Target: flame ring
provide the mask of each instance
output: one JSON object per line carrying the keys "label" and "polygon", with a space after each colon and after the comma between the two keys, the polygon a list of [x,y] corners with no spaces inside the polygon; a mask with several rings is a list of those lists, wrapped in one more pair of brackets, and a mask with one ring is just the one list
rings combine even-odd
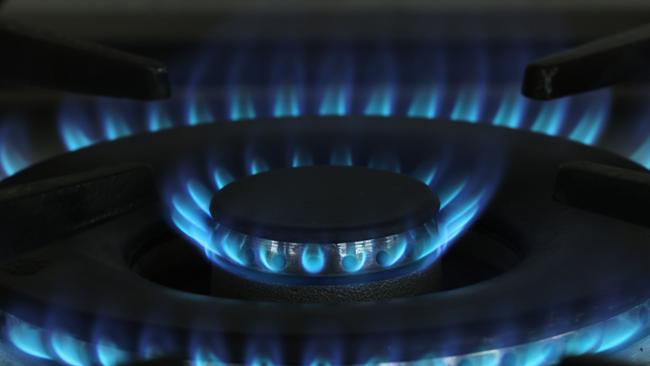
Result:
{"label": "flame ring", "polygon": [[433,255],[437,258],[444,250],[447,242],[441,239],[445,237],[444,232],[439,232],[435,221],[431,221],[418,228],[402,233],[379,238],[359,241],[325,244],[312,244],[281,241],[259,238],[237,232],[219,224],[211,232],[208,246],[204,248],[207,256],[215,262],[222,258],[233,264],[268,273],[276,273],[310,275],[322,274],[328,267],[327,274],[367,273],[405,266]]}

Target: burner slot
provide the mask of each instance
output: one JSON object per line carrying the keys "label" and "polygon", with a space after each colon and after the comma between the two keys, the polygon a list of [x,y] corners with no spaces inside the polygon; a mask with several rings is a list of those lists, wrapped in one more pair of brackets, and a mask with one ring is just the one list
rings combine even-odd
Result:
{"label": "burner slot", "polygon": [[3,234],[5,242],[10,244],[1,247],[0,259],[33,249],[62,236],[108,219],[121,215],[155,199],[155,188],[150,168],[143,166],[126,165],[118,167],[99,169],[93,171],[76,174],[10,187],[0,191],[0,229]]}
{"label": "burner slot", "polygon": [[643,172],[583,161],[569,163],[560,166],[555,187],[554,198],[562,203],[620,219],[628,222],[645,226],[650,226],[650,174]]}

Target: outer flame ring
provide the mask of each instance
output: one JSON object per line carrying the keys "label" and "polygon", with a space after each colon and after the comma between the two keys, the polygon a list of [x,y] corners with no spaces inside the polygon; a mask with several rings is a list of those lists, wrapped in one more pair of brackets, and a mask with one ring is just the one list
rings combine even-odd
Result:
{"label": "outer flame ring", "polygon": [[[586,327],[530,343],[501,348],[486,349],[472,353],[438,357],[432,354],[419,360],[411,360],[414,365],[454,366],[459,365],[473,365],[542,366],[556,364],[563,356],[605,352],[618,349],[636,340],[649,329],[648,311],[650,303],[647,301],[618,315]],[[8,340],[31,361],[37,359],[58,361],[65,365],[80,366],[97,363],[102,366],[117,366],[131,360],[152,358],[152,354],[140,355],[127,352],[116,347],[110,340],[101,339],[94,345],[75,338],[64,332],[50,331],[43,329],[10,315],[5,315],[4,323]],[[193,366],[220,366],[225,364],[214,349],[198,347],[192,351],[191,361],[187,364]],[[303,366],[336,364],[336,357],[317,354],[307,356]],[[262,353],[255,356],[245,364],[255,366],[262,364],[272,366],[280,364],[274,358]],[[384,361],[381,357],[374,357],[362,363],[367,366],[392,365],[396,363]]]}

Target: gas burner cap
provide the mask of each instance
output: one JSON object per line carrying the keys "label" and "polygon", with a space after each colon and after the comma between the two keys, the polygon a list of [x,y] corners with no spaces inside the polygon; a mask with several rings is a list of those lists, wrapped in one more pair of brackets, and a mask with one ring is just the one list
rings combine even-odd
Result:
{"label": "gas burner cap", "polygon": [[289,274],[333,275],[377,271],[401,267],[423,258],[438,248],[439,238],[436,219],[440,204],[436,195],[425,183],[405,175],[367,168],[335,166],[313,166],[273,170],[244,178],[228,185],[215,194],[211,202],[210,211],[217,224],[211,238],[216,254],[246,268],[269,272]]}

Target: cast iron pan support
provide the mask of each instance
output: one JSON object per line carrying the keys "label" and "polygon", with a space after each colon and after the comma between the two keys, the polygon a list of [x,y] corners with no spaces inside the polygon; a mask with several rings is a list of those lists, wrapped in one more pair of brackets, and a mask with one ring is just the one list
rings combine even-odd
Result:
{"label": "cast iron pan support", "polygon": [[647,64],[650,60],[650,25],[642,27],[590,42],[580,46],[533,61],[526,68],[521,92],[526,96],[534,99],[547,100],[589,91],[623,82],[636,81],[650,81],[650,69]]}
{"label": "cast iron pan support", "polygon": [[0,246],[0,259],[4,259],[45,245],[53,240],[114,217],[122,215],[143,206],[156,201],[157,197],[152,172],[146,165],[119,165],[23,184],[0,190],[0,230],[7,245]]}
{"label": "cast iron pan support", "polygon": [[593,212],[616,218],[631,223],[643,226],[650,227],[650,178],[650,174],[645,172],[626,169],[583,161],[575,161],[560,166],[557,174],[554,197],[559,202]]}
{"label": "cast iron pan support", "polygon": [[[650,25],[598,40],[533,61],[526,67],[521,92],[530,99],[549,100],[589,91],[623,82],[650,80],[650,69],[646,66],[650,59]],[[561,203],[596,213],[614,217],[631,223],[650,227],[650,175],[644,172],[625,169],[582,161],[566,163],[559,167],[554,194],[554,198]],[[598,356],[566,357],[557,366],[632,366],[637,364],[627,363]]]}
{"label": "cast iron pan support", "polygon": [[58,36],[49,31],[33,29],[4,21],[0,23],[0,83],[4,87],[26,86],[53,89],[78,93],[136,99],[151,100],[167,98],[170,94],[170,89],[166,66],[160,62],[96,44]]}
{"label": "cast iron pan support", "polygon": [[[526,67],[522,90],[523,94],[534,99],[548,100],[588,91],[626,81],[650,81],[650,69],[646,66],[650,59],[650,25],[639,28],[594,41],[587,44],[533,61]],[[565,204],[617,218],[632,223],[650,227],[650,177],[646,172],[624,169],[586,162],[571,162],[559,167],[554,194],[555,199]]]}

